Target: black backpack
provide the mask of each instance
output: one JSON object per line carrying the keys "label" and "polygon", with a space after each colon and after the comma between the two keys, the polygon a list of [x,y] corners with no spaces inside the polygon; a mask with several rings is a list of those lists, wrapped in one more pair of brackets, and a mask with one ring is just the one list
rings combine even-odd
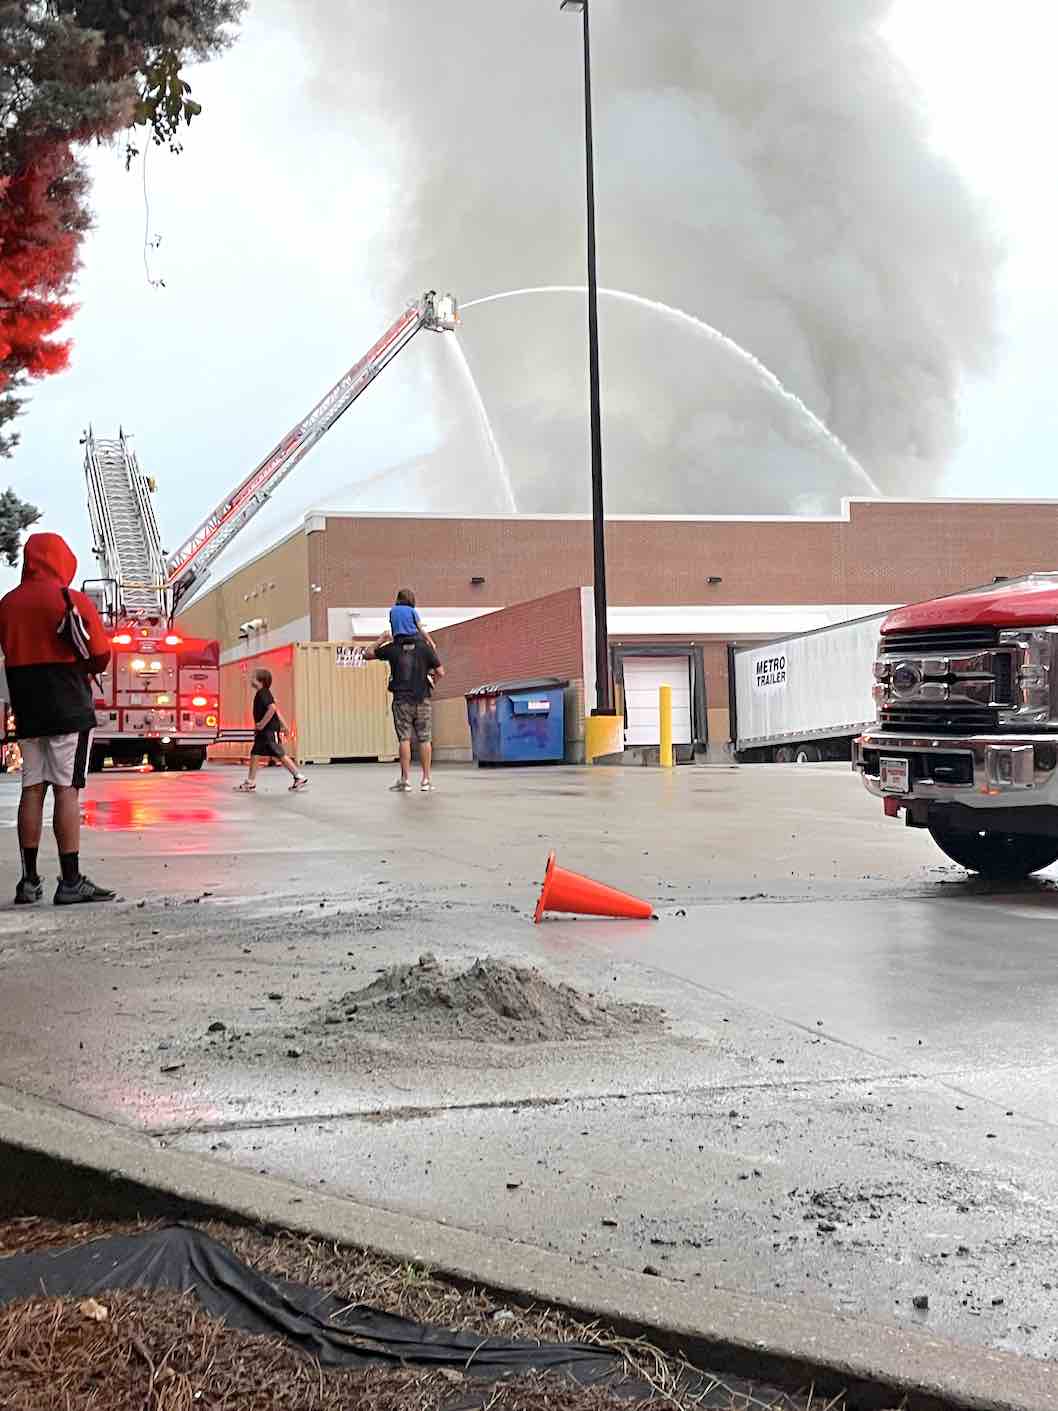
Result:
{"label": "black backpack", "polygon": [[91,657],[90,635],[78,608],[74,602],[68,588],[62,590],[66,608],[57,630],[57,634],[75,654],[85,661]]}

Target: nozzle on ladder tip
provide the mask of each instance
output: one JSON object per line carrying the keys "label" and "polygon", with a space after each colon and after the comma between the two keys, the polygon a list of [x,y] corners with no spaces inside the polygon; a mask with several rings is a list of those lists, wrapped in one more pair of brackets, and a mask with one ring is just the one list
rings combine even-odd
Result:
{"label": "nozzle on ladder tip", "polygon": [[534,915],[534,924],[539,924],[546,912],[592,915],[614,918],[647,920],[655,919],[652,906],[645,901],[558,866],[555,851],[549,854],[543,884]]}

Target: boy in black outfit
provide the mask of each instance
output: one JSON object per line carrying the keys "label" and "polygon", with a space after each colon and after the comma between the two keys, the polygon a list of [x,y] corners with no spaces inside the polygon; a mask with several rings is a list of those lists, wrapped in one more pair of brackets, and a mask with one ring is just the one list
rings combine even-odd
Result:
{"label": "boy in black outfit", "polygon": [[292,775],[291,792],[297,792],[307,787],[308,780],[299,771],[286,752],[281,740],[284,727],[275,705],[271,690],[272,674],[266,669],[259,669],[253,673],[251,681],[255,689],[253,712],[255,734],[250,756],[248,778],[236,788],[237,792],[250,793],[256,792],[256,775],[259,759],[274,759]]}

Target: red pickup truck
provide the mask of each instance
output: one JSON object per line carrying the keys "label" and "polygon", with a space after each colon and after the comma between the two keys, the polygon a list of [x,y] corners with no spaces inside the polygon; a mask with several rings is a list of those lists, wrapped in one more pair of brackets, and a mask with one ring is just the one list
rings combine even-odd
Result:
{"label": "red pickup truck", "polygon": [[1024,877],[1058,861],[1058,574],[1040,573],[901,608],[884,619],[874,673],[878,723],[853,742],[853,764],[872,793],[882,798],[887,816],[902,817],[908,826],[928,829],[937,845],[956,863],[992,878]]}

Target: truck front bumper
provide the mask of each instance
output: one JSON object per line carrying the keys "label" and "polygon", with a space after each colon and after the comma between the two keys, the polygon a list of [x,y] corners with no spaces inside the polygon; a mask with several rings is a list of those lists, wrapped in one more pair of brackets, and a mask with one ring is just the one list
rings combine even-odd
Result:
{"label": "truck front bumper", "polygon": [[[903,806],[917,817],[923,814],[923,806],[950,805],[982,809],[1058,806],[1058,739],[1053,735],[1020,734],[930,737],[872,729],[853,742],[852,762],[870,792],[886,800],[887,812],[896,814]],[[880,762],[884,757],[909,761],[909,791],[896,793],[882,789]]]}

